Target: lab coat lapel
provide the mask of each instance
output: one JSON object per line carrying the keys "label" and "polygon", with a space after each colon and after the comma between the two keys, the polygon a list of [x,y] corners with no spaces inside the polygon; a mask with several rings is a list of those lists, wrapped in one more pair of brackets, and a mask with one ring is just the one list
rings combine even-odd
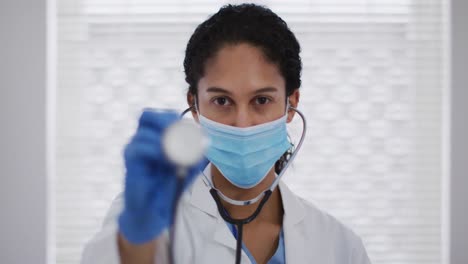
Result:
{"label": "lab coat lapel", "polygon": [[[191,195],[190,199],[190,203],[202,211],[216,218],[220,217],[217,209],[216,204],[212,197],[210,193],[210,188],[204,181],[203,175],[200,172],[200,174],[195,181],[190,191]],[[211,163],[206,166],[203,172],[208,178],[211,178]]]}
{"label": "lab coat lapel", "polygon": [[[201,174],[196,181],[191,191],[191,204],[209,215],[216,218],[216,223],[214,227],[214,240],[219,243],[223,245],[233,249],[235,252],[236,246],[236,241],[233,235],[229,229],[227,225],[220,215],[217,208],[214,200],[210,193],[210,187],[205,184],[204,180]],[[212,163],[208,164],[203,173],[207,176],[207,178],[211,179],[211,164]]]}
{"label": "lab coat lapel", "polygon": [[279,185],[284,209],[283,226],[286,259],[286,263],[306,263],[305,256],[306,245],[305,244],[305,235],[302,227],[304,218],[304,208],[302,204],[286,185],[281,181]]}
{"label": "lab coat lapel", "polygon": [[214,240],[219,243],[227,247],[232,249],[234,252],[236,249],[236,240],[233,234],[232,234],[224,220],[220,217],[217,222],[215,229],[214,236]]}

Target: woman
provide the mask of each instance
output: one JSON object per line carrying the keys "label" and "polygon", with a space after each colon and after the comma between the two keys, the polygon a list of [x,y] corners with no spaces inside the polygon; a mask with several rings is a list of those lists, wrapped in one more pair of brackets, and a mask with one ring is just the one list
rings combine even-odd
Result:
{"label": "woman", "polygon": [[[370,263],[360,238],[332,217],[297,197],[282,182],[260,201],[245,205],[238,205],[228,200],[249,200],[259,196],[272,185],[285,166],[292,151],[292,146],[287,139],[286,126],[293,119],[299,99],[301,65],[299,43],[284,21],[267,8],[251,4],[225,6],[196,28],[187,46],[184,64],[188,86],[187,101],[193,116],[213,141],[206,154],[206,159],[190,169],[184,184],[186,191],[180,200],[175,225],[171,225],[178,191],[175,168],[165,157],[161,149],[161,137],[165,129],[179,118],[175,113],[145,111],[140,118],[137,132],[125,149],[126,180],[125,195],[114,202],[102,229],[84,249],[83,263],[165,263],[168,259],[167,242],[167,231],[176,227],[172,250],[175,263],[233,263],[237,261],[244,263]],[[226,219],[244,219],[254,214],[261,207],[253,220],[242,225],[234,225]],[[216,187],[223,199],[207,185],[205,179]]]}

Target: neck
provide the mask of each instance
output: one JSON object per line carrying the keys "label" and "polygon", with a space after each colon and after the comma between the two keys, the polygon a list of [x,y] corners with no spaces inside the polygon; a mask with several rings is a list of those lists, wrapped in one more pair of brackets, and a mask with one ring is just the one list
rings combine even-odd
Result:
{"label": "neck", "polygon": [[[249,189],[245,189],[239,188],[228,181],[212,163],[211,172],[213,183],[217,189],[221,191],[225,195],[232,199],[239,200],[249,200],[256,197],[270,187],[276,177],[273,167],[269,172],[265,178],[257,185]],[[283,208],[281,196],[278,186],[273,191],[271,195],[258,216],[253,222],[257,222],[266,221],[272,223],[281,223],[283,214]],[[222,200],[223,206],[233,218],[238,219],[249,217],[257,208],[260,202],[259,201],[253,204],[241,206],[233,205]]]}

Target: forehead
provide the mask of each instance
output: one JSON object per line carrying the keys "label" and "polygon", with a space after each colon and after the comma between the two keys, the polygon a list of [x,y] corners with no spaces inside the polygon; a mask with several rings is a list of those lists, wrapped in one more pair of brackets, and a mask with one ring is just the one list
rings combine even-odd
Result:
{"label": "forehead", "polygon": [[209,59],[206,64],[204,70],[204,75],[199,81],[198,86],[200,93],[211,87],[221,87],[234,93],[239,92],[248,92],[267,87],[274,87],[281,91],[285,91],[285,81],[277,65],[268,61],[261,49],[252,45],[243,43],[234,45],[226,45],[217,52],[215,56]]}

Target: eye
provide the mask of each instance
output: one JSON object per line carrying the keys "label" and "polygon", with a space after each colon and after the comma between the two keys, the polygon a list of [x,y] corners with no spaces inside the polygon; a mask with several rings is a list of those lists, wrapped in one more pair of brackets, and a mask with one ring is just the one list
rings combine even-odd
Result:
{"label": "eye", "polygon": [[226,106],[230,104],[230,100],[228,98],[224,97],[218,97],[214,99],[213,98],[213,102],[217,105],[224,106]]}
{"label": "eye", "polygon": [[262,96],[255,98],[255,103],[258,104],[263,105],[269,103],[271,100],[269,98]]}

